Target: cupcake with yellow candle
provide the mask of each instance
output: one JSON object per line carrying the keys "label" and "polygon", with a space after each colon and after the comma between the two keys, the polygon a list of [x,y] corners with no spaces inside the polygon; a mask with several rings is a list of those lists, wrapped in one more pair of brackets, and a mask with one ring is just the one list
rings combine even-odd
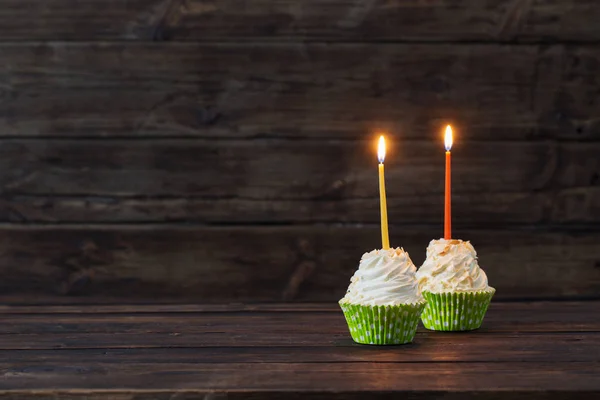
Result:
{"label": "cupcake with yellow candle", "polygon": [[460,331],[473,330],[480,327],[488,307],[495,292],[494,288],[489,286],[487,277],[484,271],[479,267],[475,250],[469,241],[465,241],[453,239],[440,239],[431,241],[427,249],[427,259],[416,274],[420,290],[427,301],[427,305],[422,315],[422,321],[427,329],[443,331]]}
{"label": "cupcake with yellow candle", "polygon": [[354,341],[361,344],[388,345],[410,343],[414,338],[420,316],[425,306],[425,301],[421,295],[416,278],[416,268],[407,253],[401,247],[381,250],[374,250],[363,255],[358,269],[353,276],[346,294],[339,302],[349,327],[350,333]]}

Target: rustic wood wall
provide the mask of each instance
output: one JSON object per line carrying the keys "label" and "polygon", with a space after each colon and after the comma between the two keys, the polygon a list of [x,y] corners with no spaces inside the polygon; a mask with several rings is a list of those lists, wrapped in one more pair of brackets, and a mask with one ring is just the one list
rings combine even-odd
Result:
{"label": "rustic wood wall", "polygon": [[378,246],[378,197],[373,132],[387,129],[393,143],[387,169],[392,244],[404,246],[420,265],[428,241],[441,235],[443,184],[442,125],[451,120],[458,131],[454,155],[454,236],[472,240],[499,298],[600,297],[600,11],[600,2],[587,0],[0,0],[0,300],[5,302],[236,301],[333,301],[342,296],[362,252]]}

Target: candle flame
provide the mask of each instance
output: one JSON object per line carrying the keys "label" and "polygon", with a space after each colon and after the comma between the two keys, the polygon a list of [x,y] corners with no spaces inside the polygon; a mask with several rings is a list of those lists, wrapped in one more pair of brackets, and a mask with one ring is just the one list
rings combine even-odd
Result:
{"label": "candle flame", "polygon": [[446,128],[445,135],[445,149],[448,151],[450,151],[452,147],[453,143],[453,133],[452,129],[450,125],[449,124]]}
{"label": "candle flame", "polygon": [[386,146],[384,137],[383,135],[379,137],[378,152],[378,159],[380,163],[383,163],[385,159],[386,153]]}

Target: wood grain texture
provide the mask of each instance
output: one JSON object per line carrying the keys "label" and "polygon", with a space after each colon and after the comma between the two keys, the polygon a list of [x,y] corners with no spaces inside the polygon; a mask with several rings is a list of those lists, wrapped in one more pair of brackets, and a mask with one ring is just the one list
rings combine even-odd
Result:
{"label": "wood grain texture", "polygon": [[[314,398],[359,399],[359,395],[380,398],[407,397],[413,399],[449,398],[454,399],[557,399],[600,395],[599,381],[592,378],[600,372],[597,360],[600,355],[598,321],[593,317],[599,302],[558,302],[492,303],[483,326],[479,331],[456,334],[419,330],[413,343],[405,346],[374,347],[357,345],[350,340],[342,313],[331,305],[183,306],[179,313],[163,306],[76,306],[50,308],[47,315],[42,306],[33,314],[31,307],[0,308],[0,349],[2,377],[0,381],[0,397],[24,399],[53,398],[76,399],[199,398]],[[582,323],[593,330],[577,331]],[[36,325],[36,334],[28,333]]]}
{"label": "wood grain texture", "polygon": [[[59,140],[49,141],[0,139],[0,180],[5,194],[42,195],[143,196],[202,196],[206,199],[233,198],[264,200],[272,199],[295,200],[299,199],[324,200],[347,198],[366,198],[377,201],[377,160],[371,141],[331,141],[305,140],[301,142],[269,139],[252,141],[170,140]],[[457,196],[479,193],[526,193],[596,186],[595,176],[600,172],[600,143],[538,142],[467,142],[458,144],[453,151],[453,189]],[[395,147],[386,161],[386,180],[390,197],[443,195],[443,150],[437,142],[412,141],[393,143]]]}
{"label": "wood grain texture", "polygon": [[[332,399],[349,400],[361,400],[365,398],[365,392],[338,391],[334,393],[316,391],[296,392],[271,390],[258,393],[252,390],[237,390],[233,392],[222,390],[141,390],[121,389],[105,390],[99,389],[89,390],[75,389],[67,390],[53,389],[31,390],[24,389],[16,391],[0,391],[0,398],[17,400],[34,399],[89,400],[109,399],[114,400],[136,400],[149,397],[156,400],[172,400],[175,391],[177,400],[192,400],[205,399],[228,400],[266,399],[271,400],[328,400]],[[496,400],[565,400],[575,395],[593,398],[600,395],[598,391],[577,390],[576,394],[568,390],[555,390],[547,392],[533,392],[529,390],[513,390],[501,392],[488,392],[482,391],[472,392],[440,391],[430,392],[417,392],[413,391],[406,394],[412,400],[436,400],[443,396],[444,400],[481,400],[485,399]],[[398,391],[369,391],[369,399],[382,400],[394,400],[398,398]]]}
{"label": "wood grain texture", "polygon": [[[59,140],[49,141],[0,139],[0,183],[3,194],[0,204],[0,220],[12,222],[151,222],[252,223],[378,223],[379,211],[375,155],[368,141],[269,140],[238,141],[185,140]],[[542,142],[467,142],[457,144],[453,159],[453,203],[457,226],[476,226],[482,223],[492,226],[505,226],[543,224],[594,224],[600,221],[600,194],[596,179],[600,172],[600,143]],[[389,216],[394,224],[437,224],[441,221],[443,193],[443,156],[436,142],[395,142],[386,170]]]}
{"label": "wood grain texture", "polygon": [[[50,344],[47,350],[40,349],[43,343],[37,343],[38,335],[23,336],[31,341],[22,345],[36,350],[0,350],[0,354],[6,361],[10,356],[10,362],[22,364],[62,363],[70,359],[71,364],[93,363],[118,364],[142,364],[156,362],[164,364],[177,363],[192,363],[203,364],[236,362],[253,363],[280,363],[292,360],[299,363],[313,363],[328,362],[332,363],[361,362],[394,363],[439,362],[514,362],[514,354],[527,349],[527,362],[567,363],[574,362],[595,362],[599,357],[600,334],[516,334],[502,335],[488,332],[476,335],[434,337],[436,333],[423,331],[417,334],[416,341],[419,345],[410,346],[400,351],[380,352],[368,347],[357,347],[350,338],[340,338],[336,330],[332,340],[327,341],[316,335],[304,335],[305,339],[314,339],[315,343],[308,342],[302,346],[297,345],[303,340],[297,332],[288,337],[288,344],[266,332],[268,328],[255,325],[254,329],[265,332],[266,336],[262,346],[252,346],[253,335],[247,330],[250,343],[242,343],[242,339],[231,347],[210,347],[211,338],[203,342],[200,334],[194,333],[188,336],[187,329],[180,326],[172,328],[171,336],[163,335],[164,345],[153,348],[149,341],[144,340],[148,335],[160,339],[157,334],[143,333],[136,349],[131,344],[108,340],[106,335],[89,334],[90,342],[86,349],[75,349],[73,338],[68,341],[68,349],[57,335],[49,335],[54,338],[54,349]],[[347,329],[341,321],[339,331],[345,336]],[[280,337],[289,333],[279,328]],[[5,342],[0,341],[2,348],[8,347]],[[184,338],[170,340],[172,336]],[[272,343],[265,344],[268,339],[273,339]],[[326,326],[322,329],[329,332],[330,328]],[[124,346],[120,350],[112,346]],[[117,334],[115,339],[125,336]],[[110,349],[103,347],[111,345]],[[60,346],[61,351],[55,351]]]}
{"label": "wood grain texture", "polygon": [[[3,222],[32,223],[72,222],[77,223],[150,223],[199,221],[210,224],[227,223],[249,224],[317,223],[374,223],[378,218],[378,199],[369,197],[361,198],[341,195],[337,200],[334,189],[329,199],[265,199],[192,196],[151,196],[132,197],[117,195],[21,195],[5,194],[0,201],[0,218]],[[453,198],[453,212],[460,217],[460,223],[466,226],[475,226],[481,222],[494,227],[537,224],[594,224],[600,221],[600,188],[583,186],[575,188],[546,190],[529,194],[494,192],[473,196],[469,194],[455,194]],[[422,194],[411,196],[399,192],[397,196],[388,196],[388,214],[390,218],[403,224],[417,223],[436,224],[441,220],[440,194]],[[340,185],[341,181],[334,181],[332,185]]]}
{"label": "wood grain texture", "polygon": [[[258,224],[271,223],[373,223],[378,220],[379,206],[376,198],[368,196],[362,198],[340,194],[338,199],[335,189],[336,182],[343,193],[342,181],[333,180],[332,195],[327,199],[307,199],[241,198],[179,195],[167,196],[78,195],[19,195],[5,194],[0,201],[0,219],[4,222],[50,223],[54,222],[123,223],[152,223],[200,221],[213,224],[220,223]],[[600,189],[593,187],[570,189],[532,193],[483,193],[479,196],[456,195],[453,201],[453,207],[462,224],[475,224],[483,221],[494,226],[503,226],[516,224],[575,223],[589,224],[600,221]],[[388,197],[388,214],[393,221],[404,223],[440,223],[442,197],[439,193],[425,194],[417,196],[400,193]]]}
{"label": "wood grain texture", "polygon": [[[4,40],[103,40],[238,41],[243,40],[304,41],[413,41],[444,42],[448,41],[527,42],[581,41],[596,42],[600,39],[600,31],[596,23],[600,13],[600,8],[594,0],[546,1],[528,1],[498,0],[482,2],[477,0],[401,1],[354,0],[281,0],[277,1],[257,0],[240,5],[236,0],[207,1],[202,0],[45,0],[42,8],[37,0],[3,0],[0,15],[0,37]],[[20,22],[27,19],[27,24]]]}
{"label": "wood grain texture", "polygon": [[[47,350],[57,349],[72,350],[101,349],[174,349],[199,348],[196,357],[199,363],[249,361],[252,356],[255,362],[284,362],[286,357],[297,362],[316,362],[320,354],[323,362],[387,362],[482,361],[509,362],[514,352],[526,346],[529,361],[567,362],[594,361],[598,354],[598,336],[600,322],[589,317],[597,310],[598,302],[579,303],[575,306],[547,302],[535,303],[492,303],[480,330],[459,335],[418,330],[416,341],[427,346],[412,346],[400,354],[392,353],[374,354],[370,347],[356,347],[348,335],[346,323],[338,307],[333,303],[308,311],[293,311],[293,318],[286,314],[285,308],[274,311],[154,313],[138,314],[130,311],[87,315],[69,314],[65,315],[45,314],[43,308],[38,307],[38,314],[1,315],[0,348],[7,354],[14,350],[32,351],[31,358],[51,355]],[[188,362],[182,351],[173,351],[170,359],[161,362]],[[119,362],[119,355],[132,354],[131,362],[141,362],[133,357],[134,352],[115,352],[115,360],[105,357],[105,362]],[[90,351],[90,360],[96,354],[101,357],[99,352]],[[289,323],[293,320],[294,328],[290,329]]]}
{"label": "wood grain texture", "polygon": [[8,368],[0,385],[0,390],[14,389],[29,390],[34,386],[42,389],[67,390],[88,389],[103,390],[128,389],[146,391],[171,389],[173,393],[186,390],[204,393],[214,390],[228,391],[232,388],[244,391],[268,391],[272,390],[336,392],[344,390],[353,391],[377,391],[426,392],[431,390],[431,375],[437,375],[435,387],[451,391],[496,391],[499,386],[506,391],[517,390],[549,390],[592,391],[598,394],[600,383],[589,377],[600,372],[598,363],[571,363],[559,364],[537,363],[478,363],[476,367],[457,363],[388,364],[366,363],[319,363],[315,364],[287,363],[252,364],[242,363],[213,363],[206,365],[195,363],[174,363],[166,365],[148,363],[144,364],[96,364],[93,368],[61,366],[30,368],[24,371]]}
{"label": "wood grain texture", "polygon": [[[0,315],[6,317],[13,315],[21,315],[25,316],[35,314],[51,315],[56,314],[115,314],[134,314],[142,317],[149,314],[158,315],[176,314],[181,315],[202,313],[207,314],[237,314],[245,312],[262,313],[284,313],[291,312],[298,313],[313,312],[318,313],[337,312],[339,308],[338,302],[300,303],[302,302],[286,303],[277,302],[261,303],[254,302],[250,303],[233,302],[229,303],[184,303],[170,304],[166,303],[152,304],[131,303],[121,302],[124,304],[94,304],[88,303],[43,305],[43,309],[36,305],[28,305],[12,303],[6,303],[0,304]],[[568,301],[563,299],[559,302],[555,301],[543,301],[493,302],[491,306],[500,313],[504,315],[510,315],[512,322],[516,324],[524,320],[529,324],[544,322],[557,323],[556,317],[567,318],[580,324],[584,324],[592,330],[600,330],[600,326],[593,325],[598,321],[588,319],[587,315],[597,309],[598,302],[593,300],[579,301]],[[558,324],[549,326],[544,326],[543,329],[556,332]]]}
{"label": "wood grain texture", "polygon": [[545,138],[592,140],[600,138],[600,124],[597,118],[597,94],[600,87],[596,73],[600,60],[600,47],[488,45],[290,44],[186,44],[57,43],[53,44],[0,44],[0,74],[6,81],[2,88],[0,134],[5,137],[188,137],[217,139],[269,137],[275,138],[363,139],[380,130],[388,131],[401,140],[420,139],[438,142],[443,124],[453,122],[461,140],[531,140]]}
{"label": "wood grain texture", "polygon": [[439,236],[442,198],[441,127],[449,121],[456,127],[454,206],[455,224],[461,237],[473,239],[499,298],[596,297],[600,295],[598,228],[600,220],[600,124],[598,109],[600,51],[599,4],[591,0],[569,1],[439,0],[433,1],[309,0],[305,1],[109,0],[0,0],[0,198],[0,270],[5,278],[0,284],[0,300],[15,302],[215,301],[222,300],[335,300],[340,297],[362,251],[376,247],[378,213],[371,136],[380,131],[389,132],[393,146],[388,164],[388,199],[395,243],[405,245],[419,264],[428,240]]}
{"label": "wood grain texture", "polygon": [[[115,226],[60,226],[30,227],[6,226],[0,232],[1,273],[5,277],[0,284],[2,295],[22,295],[23,301],[35,302],[35,295],[62,297],[69,294],[75,302],[78,296],[103,296],[155,301],[168,298],[186,301],[252,300],[256,301],[291,300],[336,301],[342,296],[363,252],[376,247],[379,236],[377,225],[337,226],[255,227],[209,227],[148,225],[144,226],[119,225]],[[531,298],[565,296],[596,297],[600,288],[598,233],[593,231],[567,231],[547,232],[536,230],[466,230],[456,226],[456,236],[472,240],[479,254],[481,264],[500,298]],[[409,226],[391,226],[391,244],[405,246],[418,266],[423,261],[425,246],[432,238],[439,237],[441,229]],[[291,278],[307,263],[312,267],[300,280]]]}
{"label": "wood grain texture", "polygon": [[[439,345],[431,345],[431,334],[424,332],[418,332],[415,338],[415,342],[428,343],[430,350],[421,350],[420,346],[406,355],[375,356],[371,354],[362,360],[357,354],[366,354],[347,349],[354,344],[348,335],[347,328],[340,327],[325,338],[323,334],[307,333],[291,333],[280,330],[276,333],[261,330],[238,332],[227,334],[223,331],[199,333],[195,332],[187,333],[184,328],[165,333],[148,333],[141,330],[131,333],[57,333],[12,335],[3,337],[0,345],[6,355],[14,351],[32,352],[32,358],[41,351],[54,350],[63,350],[68,351],[111,348],[116,350],[139,349],[173,349],[173,361],[179,359],[177,349],[182,350],[194,348],[207,350],[197,350],[195,363],[214,363],[198,359],[204,354],[213,354],[222,350],[218,355],[212,355],[213,359],[247,361],[247,357],[254,357],[256,362],[284,362],[287,355],[304,354],[298,357],[297,362],[315,362],[319,354],[330,353],[332,362],[394,362],[399,359],[412,360],[424,360],[455,362],[480,362],[484,361],[509,362],[514,351],[526,347],[531,354],[529,358],[537,362],[549,362],[554,351],[566,351],[574,354],[561,358],[560,362],[571,363],[574,358],[592,362],[596,361],[598,342],[595,338],[596,334],[586,334],[550,336],[557,344],[551,343],[544,339],[546,334],[530,334],[528,340],[519,340],[519,334],[490,334],[488,330],[482,331],[486,334],[494,337],[486,343],[473,344],[469,351],[461,352],[467,341],[478,343],[478,336],[467,334],[459,344],[451,344],[447,341]],[[491,354],[491,345],[497,345],[497,353]],[[444,359],[440,360],[440,354],[442,350]],[[424,354],[421,356],[411,355],[415,353]],[[500,344],[518,342],[511,345]],[[277,349],[263,351],[264,348]],[[487,345],[488,357],[485,357]]]}

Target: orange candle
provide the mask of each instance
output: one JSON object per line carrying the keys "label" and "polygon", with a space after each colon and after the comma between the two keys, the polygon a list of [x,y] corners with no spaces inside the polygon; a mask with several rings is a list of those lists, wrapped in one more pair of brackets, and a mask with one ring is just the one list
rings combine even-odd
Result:
{"label": "orange candle", "polygon": [[449,124],[446,128],[445,137],[446,158],[445,181],[445,207],[444,230],[444,239],[450,240],[452,236],[451,229],[451,164],[451,149],[453,142],[452,128]]}

